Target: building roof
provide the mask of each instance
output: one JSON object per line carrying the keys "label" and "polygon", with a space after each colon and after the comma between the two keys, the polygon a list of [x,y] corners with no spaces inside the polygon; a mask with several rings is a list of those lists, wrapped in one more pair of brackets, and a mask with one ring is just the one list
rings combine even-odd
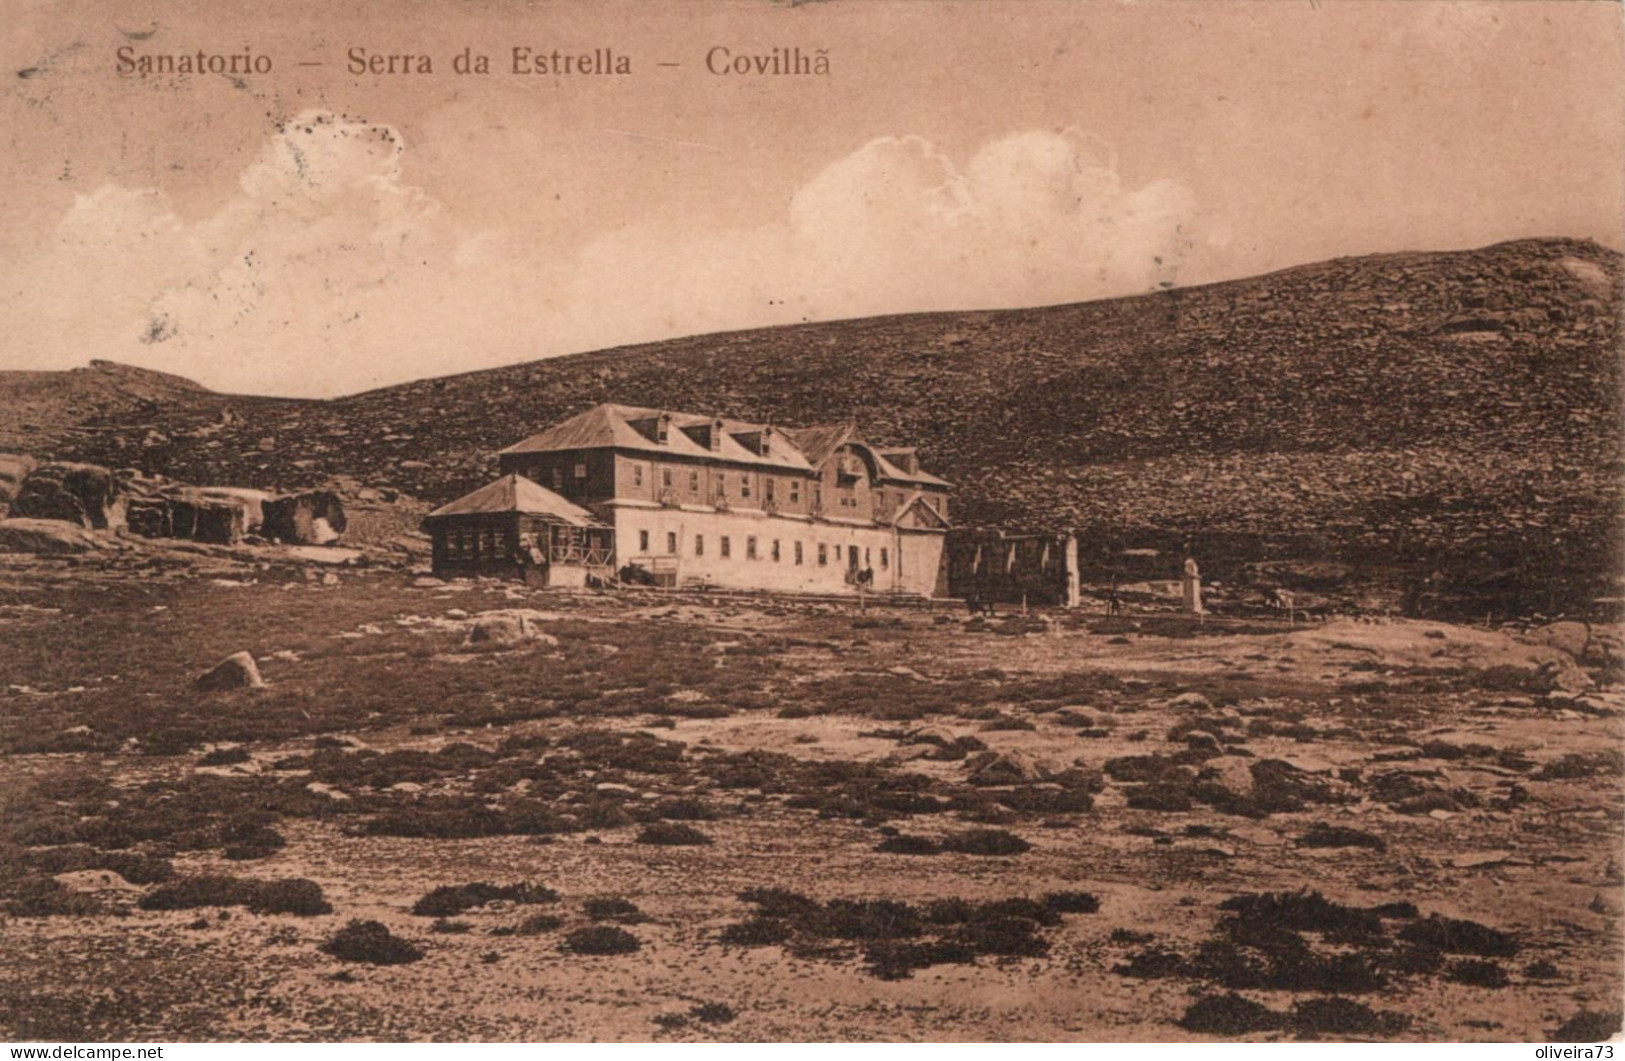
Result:
{"label": "building roof", "polygon": [[[606,448],[788,470],[812,472],[842,445],[850,442],[863,446],[872,455],[882,480],[941,488],[951,485],[926,472],[907,472],[883,455],[910,452],[902,449],[879,450],[856,438],[854,425],[846,424],[793,428],[774,428],[770,425],[605,402],[501,451],[503,455]],[[715,451],[689,435],[685,429],[709,427],[719,419],[723,426],[721,443]],[[660,443],[631,424],[653,420],[664,415],[670,419],[666,443]],[[738,437],[750,436],[771,430],[783,443],[770,446],[764,455]]]}
{"label": "building roof", "polygon": [[[722,441],[715,451],[695,440],[683,429],[710,426],[719,418],[605,403],[498,452],[506,454],[549,452],[599,448],[611,448],[791,470],[812,471],[812,467],[799,448],[793,445],[770,447],[765,455],[742,443],[736,436],[749,435],[769,430],[771,426],[722,418]],[[662,415],[669,416],[671,429],[663,445],[631,426],[631,422],[656,418]]]}
{"label": "building roof", "polygon": [[459,515],[517,513],[541,517],[572,526],[595,527],[603,525],[586,510],[525,477],[510,473],[429,513],[427,519]]}

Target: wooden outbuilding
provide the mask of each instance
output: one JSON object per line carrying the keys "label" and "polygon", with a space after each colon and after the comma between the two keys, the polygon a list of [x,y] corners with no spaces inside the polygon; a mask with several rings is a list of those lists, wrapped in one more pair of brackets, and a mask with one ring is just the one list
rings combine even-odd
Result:
{"label": "wooden outbuilding", "polygon": [[423,521],[424,531],[431,536],[433,569],[438,576],[488,576],[518,578],[534,585],[579,586],[610,581],[614,574],[614,531],[586,510],[519,474],[509,474],[428,514]]}

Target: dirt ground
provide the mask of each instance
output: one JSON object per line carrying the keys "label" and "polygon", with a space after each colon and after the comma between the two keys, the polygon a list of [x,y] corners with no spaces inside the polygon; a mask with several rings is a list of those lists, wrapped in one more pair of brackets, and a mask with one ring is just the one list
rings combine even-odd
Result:
{"label": "dirt ground", "polygon": [[[961,611],[654,596],[579,595],[343,569],[98,572],[69,563],[8,558],[0,568],[0,912],[0,1038],[30,1040],[1181,1040],[1205,1037],[1519,1041],[1600,1037],[1617,1028],[1621,991],[1622,693],[1596,670],[1589,691],[1551,691],[1561,652],[1496,632],[1417,622],[1343,622],[1305,627],[1056,613],[973,622]],[[266,684],[205,693],[192,680],[227,654],[248,650]]]}

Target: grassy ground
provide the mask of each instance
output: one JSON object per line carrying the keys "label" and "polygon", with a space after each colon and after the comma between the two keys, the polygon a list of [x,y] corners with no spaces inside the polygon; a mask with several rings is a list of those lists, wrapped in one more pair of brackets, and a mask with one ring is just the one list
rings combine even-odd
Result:
{"label": "grassy ground", "polygon": [[[349,574],[335,584],[246,568],[227,578],[137,577],[20,561],[0,572],[0,824],[0,1036],[29,1039],[1162,1039],[1210,1036],[1525,1040],[1542,1038],[1585,1011],[1610,1024],[1620,993],[1620,758],[1614,693],[1550,698],[1463,654],[1471,640],[1440,626],[1435,662],[1392,666],[1369,648],[1262,626],[1238,630],[1076,618],[968,625],[958,613],[869,611],[793,603],[578,597],[483,584],[420,588],[400,573]],[[469,615],[520,607],[546,637],[514,645],[468,642]],[[257,657],[265,688],[198,693],[190,679],[231,651]]]}

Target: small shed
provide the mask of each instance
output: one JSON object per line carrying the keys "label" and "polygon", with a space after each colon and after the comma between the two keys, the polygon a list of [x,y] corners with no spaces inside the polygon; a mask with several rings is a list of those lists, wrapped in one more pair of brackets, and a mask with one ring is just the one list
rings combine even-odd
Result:
{"label": "small shed", "polygon": [[439,575],[462,576],[479,575],[518,578],[535,585],[584,586],[591,581],[608,582],[614,571],[613,529],[582,508],[519,474],[509,474],[426,515],[422,528],[431,536],[433,570]]}

